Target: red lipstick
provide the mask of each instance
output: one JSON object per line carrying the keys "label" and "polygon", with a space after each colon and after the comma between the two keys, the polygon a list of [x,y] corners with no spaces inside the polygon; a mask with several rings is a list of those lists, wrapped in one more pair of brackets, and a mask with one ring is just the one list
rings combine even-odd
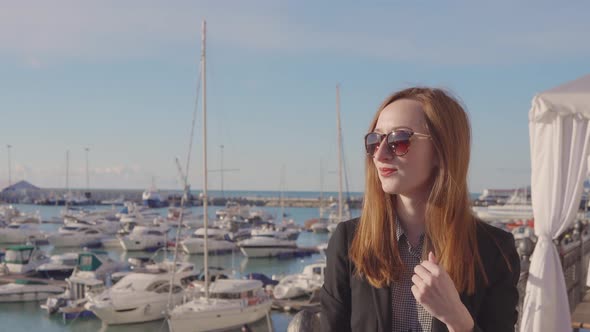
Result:
{"label": "red lipstick", "polygon": [[379,167],[381,168],[378,168],[380,175],[386,177],[391,175],[396,172],[397,172],[397,169],[395,168],[383,167]]}

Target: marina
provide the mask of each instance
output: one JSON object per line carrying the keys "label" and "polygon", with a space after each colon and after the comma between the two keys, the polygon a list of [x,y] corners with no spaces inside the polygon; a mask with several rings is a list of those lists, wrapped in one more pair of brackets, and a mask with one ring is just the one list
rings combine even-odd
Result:
{"label": "marina", "polygon": [[[246,278],[248,274],[257,273],[276,278],[299,273],[308,265],[326,258],[318,251],[317,246],[328,241],[329,233],[301,232],[296,242],[299,247],[300,254],[267,258],[247,258],[239,249],[229,252],[213,254],[209,257],[209,266],[221,266],[228,276],[233,275],[237,278]],[[23,302],[21,303],[0,303],[0,320],[5,321],[10,320],[14,326],[22,327],[32,322],[37,326],[42,326],[47,331],[64,331],[93,330],[116,331],[167,331],[167,326],[162,319],[152,322],[103,326],[101,319],[75,311],[70,314],[66,309],[66,315],[54,315],[48,316],[46,311],[38,306],[45,302]],[[294,314],[301,308],[317,307],[317,293],[312,302],[308,299],[297,299],[272,303],[275,308],[270,315],[274,331],[285,331]],[[131,259],[150,257],[156,261],[161,261],[165,258],[173,259],[172,249],[174,243],[169,243],[168,251],[161,250],[157,252],[125,251],[122,247],[108,248],[100,248],[96,250],[106,250],[109,258],[116,262],[126,263]],[[60,218],[64,206],[14,205],[19,211],[32,212],[38,210],[44,219]],[[294,220],[296,225],[303,226],[304,221],[318,216],[317,208],[286,208],[285,213]],[[48,243],[39,246],[48,256],[73,252],[81,252],[83,248],[74,248],[54,247]],[[203,255],[194,255],[180,254],[180,262],[193,264],[198,271],[203,267]],[[45,223],[40,225],[40,229],[47,233],[56,232],[60,226],[54,223]],[[255,331],[267,331],[267,324],[264,319],[249,326]],[[276,216],[280,212],[280,208],[262,207],[268,214]],[[167,208],[151,209],[161,217],[165,217],[169,214]],[[2,283],[13,281],[23,276],[4,276],[0,279]],[[196,215],[202,213],[202,207],[191,207],[189,211]],[[168,237],[172,240],[177,228],[169,228]],[[65,287],[65,282],[56,280],[49,283]],[[87,206],[93,210],[104,210],[105,206]],[[352,215],[358,215],[359,210],[352,210]],[[186,230],[185,234],[189,235],[195,231]]]}
{"label": "marina", "polygon": [[[318,267],[318,277],[321,277],[321,263],[326,258],[319,250],[328,241],[330,233],[314,232],[310,230],[299,233],[296,242],[298,246],[299,255],[281,255],[270,258],[249,258],[236,247],[230,251],[211,252],[208,265],[220,267],[218,275],[225,275],[234,278],[252,278],[253,274],[267,276],[268,280],[261,279],[265,285],[271,282],[275,285],[264,288],[280,291],[272,300],[271,324],[274,331],[285,331],[298,312],[315,312],[319,311],[318,286],[312,287],[306,296],[298,285],[311,285],[313,265]],[[132,331],[136,330],[159,331],[167,331],[167,326],[162,319],[156,317],[154,321],[120,325],[116,324],[105,325],[89,311],[83,311],[65,308],[62,315],[50,316],[39,305],[44,301],[37,301],[34,305],[30,302],[14,303],[0,303],[0,319],[8,318],[7,313],[16,324],[27,324],[13,313],[22,311],[23,319],[35,321],[51,331],[76,330],[86,328],[107,331]],[[564,268],[570,264],[578,264],[583,267],[588,265],[590,258],[590,246],[580,243],[590,243],[590,226],[587,221],[588,215],[581,211],[579,215],[581,221],[556,242],[564,259]],[[523,268],[520,285],[522,298],[527,276],[526,269],[536,241],[531,230],[532,224],[523,221],[517,213],[511,221],[501,220],[491,223],[514,233]],[[96,249],[104,251],[112,261],[118,264],[146,261],[143,257],[151,257],[149,261],[163,261],[173,259],[174,242],[170,241],[157,252],[135,251],[126,250],[122,245]],[[63,206],[14,205],[14,208],[25,213],[35,212],[49,219],[63,218]],[[315,208],[289,208],[284,211],[295,224],[303,228],[304,222],[318,217],[319,210]],[[55,247],[49,242],[40,242],[39,248],[47,257],[95,249],[84,249],[80,247]],[[582,274],[573,276],[571,287],[570,295],[572,308],[576,307],[577,301],[582,301],[582,295],[576,300],[575,295],[581,288],[580,280],[585,280],[587,271],[578,271]],[[192,254],[180,253],[180,263],[194,265],[196,270],[202,270],[204,256],[200,254]],[[20,274],[0,276],[0,283],[6,284],[22,279],[33,281],[44,280]],[[149,209],[148,212],[157,219],[164,220],[169,214],[169,208]],[[54,223],[42,223],[39,227],[44,234],[56,233],[61,226]],[[277,207],[261,207],[262,211],[256,211],[257,216],[262,212],[269,216],[277,216],[281,210]],[[251,325],[254,331],[268,331],[267,322],[263,319]],[[110,211],[103,206],[88,206],[87,216],[100,211]],[[61,280],[45,280],[48,284],[66,288],[68,283]],[[186,211],[193,215],[202,214],[202,207],[192,207]],[[572,256],[578,245],[585,247],[586,254]],[[168,226],[167,237],[173,239],[176,229]],[[194,233],[194,229],[182,229],[181,233],[189,236]],[[352,208],[351,213],[353,217],[359,215],[360,211]],[[263,228],[257,234],[271,234]],[[566,279],[571,275],[566,272]],[[4,248],[11,248],[7,244]],[[94,308],[92,304],[87,308]]]}

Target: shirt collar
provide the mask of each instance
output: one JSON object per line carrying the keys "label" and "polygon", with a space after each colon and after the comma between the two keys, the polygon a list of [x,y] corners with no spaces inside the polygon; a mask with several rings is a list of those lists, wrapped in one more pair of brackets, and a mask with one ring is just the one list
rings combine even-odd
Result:
{"label": "shirt collar", "polygon": [[405,233],[398,218],[396,216],[396,238],[398,242],[402,236],[405,236]]}
{"label": "shirt collar", "polygon": [[[398,217],[396,215],[396,238],[399,243],[401,237],[407,238],[405,234],[405,232],[400,222]],[[420,237],[420,245],[422,245],[424,241],[424,237],[425,235],[423,232]]]}

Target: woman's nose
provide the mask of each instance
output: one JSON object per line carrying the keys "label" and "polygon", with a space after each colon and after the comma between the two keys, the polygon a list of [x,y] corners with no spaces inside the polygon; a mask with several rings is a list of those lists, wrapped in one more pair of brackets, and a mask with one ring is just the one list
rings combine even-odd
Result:
{"label": "woman's nose", "polygon": [[374,158],[380,161],[390,160],[393,159],[393,152],[390,147],[386,144],[386,139],[383,139],[376,150],[374,156]]}

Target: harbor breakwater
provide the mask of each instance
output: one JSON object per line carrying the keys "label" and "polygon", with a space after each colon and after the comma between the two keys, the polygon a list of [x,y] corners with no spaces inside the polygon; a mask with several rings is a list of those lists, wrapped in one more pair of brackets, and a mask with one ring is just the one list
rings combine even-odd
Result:
{"label": "harbor breakwater", "polygon": [[[4,191],[0,193],[0,201],[7,203],[50,205],[66,205],[65,197],[69,197],[67,205],[121,205],[125,202],[132,202],[141,203],[144,190],[134,189],[70,189],[41,188],[36,190],[18,191]],[[279,192],[263,192],[229,191],[223,192],[211,191],[208,196],[208,204],[214,206],[225,206],[228,201],[235,202],[245,205],[274,207],[283,205],[287,207],[298,207],[319,208],[321,204],[324,208],[338,201],[337,193],[330,193],[322,196],[318,193],[308,192],[288,192],[281,198]],[[159,194],[165,204],[169,206],[179,206],[182,198],[182,191],[172,191],[160,190]],[[344,199],[351,209],[359,209],[362,204],[362,195],[357,194],[351,195],[344,194]],[[187,205],[194,206],[203,206],[203,194],[192,191]]]}

